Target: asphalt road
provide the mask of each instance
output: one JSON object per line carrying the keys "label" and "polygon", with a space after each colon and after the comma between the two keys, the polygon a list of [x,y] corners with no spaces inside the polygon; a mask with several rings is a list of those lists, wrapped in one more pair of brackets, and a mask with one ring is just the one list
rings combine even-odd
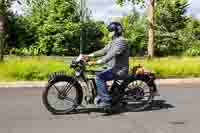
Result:
{"label": "asphalt road", "polygon": [[92,112],[89,114],[85,112],[75,114],[67,115],[62,115],[56,116],[52,115],[46,110],[42,104],[41,97],[41,93],[44,88],[0,88],[0,133],[63,133],[61,132],[70,133],[138,133],[200,133],[200,126],[199,122],[200,118],[200,89],[198,84],[190,85],[183,85],[169,86],[160,86],[159,90],[160,90],[161,97],[157,98],[155,103],[151,109],[145,111],[139,112],[132,112],[131,108],[118,114],[111,115],[107,116],[101,112]]}

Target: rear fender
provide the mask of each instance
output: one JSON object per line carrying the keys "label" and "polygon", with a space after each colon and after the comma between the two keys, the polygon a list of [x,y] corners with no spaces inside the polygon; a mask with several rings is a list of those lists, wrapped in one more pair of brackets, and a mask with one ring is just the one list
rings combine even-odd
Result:
{"label": "rear fender", "polygon": [[143,81],[148,84],[148,86],[155,88],[156,87],[155,82],[156,78],[154,74],[152,73],[145,73],[143,74],[133,75],[129,75],[128,79],[128,83],[132,82],[136,80],[140,80]]}

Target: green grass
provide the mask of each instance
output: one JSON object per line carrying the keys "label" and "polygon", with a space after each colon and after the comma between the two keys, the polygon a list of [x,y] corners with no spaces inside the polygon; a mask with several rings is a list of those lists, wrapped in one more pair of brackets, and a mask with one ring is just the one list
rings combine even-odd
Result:
{"label": "green grass", "polygon": [[49,59],[37,57],[35,58],[18,58],[14,57],[12,58],[8,58],[5,62],[1,63],[0,64],[0,81],[6,81],[25,80],[47,80],[48,76],[49,73],[57,71],[64,71],[68,74],[72,74],[73,72],[73,70],[69,69],[69,65],[65,64],[63,60],[64,59]]}
{"label": "green grass", "polygon": [[[0,63],[0,81],[6,81],[27,80],[47,80],[48,76],[48,74],[53,72],[60,71],[65,71],[66,73],[71,75],[73,72],[73,70],[69,68],[69,64],[65,64],[63,58],[30,57],[26,58],[12,57],[7,57],[5,61],[2,63]],[[143,65],[148,69],[156,73],[157,76],[163,78],[175,78],[196,77],[200,77],[200,57],[169,57],[167,58],[156,58],[152,60],[130,58],[130,69],[133,65],[137,65],[139,64]],[[68,58],[68,62],[70,62],[69,60]]]}
{"label": "green grass", "polygon": [[140,64],[145,66],[145,68],[146,68],[153,71],[158,76],[162,78],[178,78],[195,77],[200,77],[200,57],[170,57],[166,58],[156,58],[152,60],[146,60],[148,59],[142,60],[137,60],[131,59],[130,62],[131,65],[135,65]]}

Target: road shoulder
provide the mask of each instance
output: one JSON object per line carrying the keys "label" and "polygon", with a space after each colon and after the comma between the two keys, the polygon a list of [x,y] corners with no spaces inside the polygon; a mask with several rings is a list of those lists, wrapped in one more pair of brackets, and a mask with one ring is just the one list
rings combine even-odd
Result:
{"label": "road shoulder", "polygon": [[[0,82],[0,88],[10,88],[15,87],[13,88],[18,87],[24,87],[28,88],[35,87],[44,87],[46,86],[48,82],[46,81],[18,81],[14,82]],[[200,84],[200,78],[190,78],[186,79],[157,79],[156,82],[157,85],[168,85],[183,84]]]}

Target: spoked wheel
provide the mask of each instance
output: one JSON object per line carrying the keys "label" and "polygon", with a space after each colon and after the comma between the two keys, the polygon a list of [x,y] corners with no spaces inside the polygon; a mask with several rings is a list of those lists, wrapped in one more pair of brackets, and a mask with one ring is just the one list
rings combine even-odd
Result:
{"label": "spoked wheel", "polygon": [[80,87],[75,81],[71,80],[62,80],[60,81],[56,81],[52,83],[49,83],[43,93],[43,102],[48,111],[49,111],[54,114],[64,114],[68,113],[72,111],[81,103],[82,99],[82,94],[80,90]]}
{"label": "spoked wheel", "polygon": [[143,81],[137,80],[135,81],[134,81],[128,84],[128,86],[125,90],[124,102],[125,100],[127,104],[128,102],[128,108],[129,106],[131,110],[136,111],[140,111],[145,109],[150,106],[151,103],[153,99],[152,90],[154,89],[151,87]]}

